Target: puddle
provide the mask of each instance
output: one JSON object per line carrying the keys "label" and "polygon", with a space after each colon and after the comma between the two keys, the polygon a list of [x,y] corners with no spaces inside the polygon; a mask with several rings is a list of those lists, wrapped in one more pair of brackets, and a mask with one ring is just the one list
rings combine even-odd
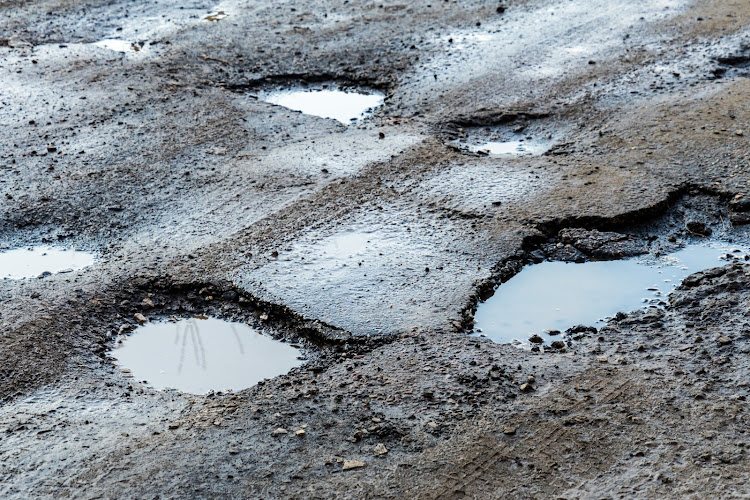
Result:
{"label": "puddle", "polygon": [[307,114],[336,120],[346,125],[363,119],[372,113],[373,109],[383,105],[385,97],[383,93],[322,88],[313,88],[311,89],[295,89],[272,91],[263,96],[263,101]]}
{"label": "puddle", "polygon": [[93,43],[92,45],[108,49],[113,51],[126,53],[127,52],[137,52],[141,50],[141,46],[131,41],[116,39],[106,39]]}
{"label": "puddle", "polygon": [[296,348],[266,336],[246,324],[229,322],[213,318],[203,319],[192,318],[171,322],[150,323],[140,327],[112,352],[113,357],[138,380],[144,380],[155,389],[171,388],[194,394],[204,394],[211,391],[238,390],[250,387],[264,379],[278,376],[303,363],[297,357],[301,354]]}
{"label": "puddle", "polygon": [[57,273],[71,272],[85,268],[93,264],[95,260],[94,254],[87,252],[69,250],[44,246],[0,251],[0,276],[4,279],[21,279],[39,276],[48,273],[52,274]]}
{"label": "puddle", "polygon": [[569,125],[557,123],[553,124],[543,119],[520,119],[509,125],[503,125],[488,127],[471,127],[464,129],[460,128],[448,136],[449,143],[461,150],[493,157],[504,157],[542,155],[558,144],[563,136],[571,130]]}
{"label": "puddle", "polygon": [[669,294],[689,275],[702,270],[723,265],[733,258],[744,259],[748,254],[748,250],[736,251],[737,247],[726,243],[715,242],[707,244],[692,244],[679,251],[657,259],[644,257],[626,260],[582,263],[546,262],[525,267],[522,271],[499,287],[490,299],[479,305],[475,317],[475,331],[497,342],[527,341],[532,334],[539,334],[546,340],[555,339],[545,331],[556,330],[562,332],[575,325],[602,327],[608,318],[618,313],[665,306]]}
{"label": "puddle", "polygon": [[492,156],[516,156],[539,155],[543,153],[550,147],[551,143],[543,143],[536,141],[532,141],[516,140],[518,141],[496,142],[489,142],[479,145],[470,145],[466,148],[473,152],[482,153]]}

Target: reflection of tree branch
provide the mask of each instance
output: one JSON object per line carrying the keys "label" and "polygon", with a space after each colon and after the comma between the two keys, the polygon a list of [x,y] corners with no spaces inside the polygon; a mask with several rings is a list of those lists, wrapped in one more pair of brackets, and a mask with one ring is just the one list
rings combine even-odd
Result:
{"label": "reflection of tree branch", "polygon": [[[186,342],[187,336],[186,334],[182,336],[183,343],[182,341],[182,346],[180,354],[180,358],[178,364],[178,374],[181,373],[184,361]],[[175,344],[179,342],[180,332],[179,334],[180,326],[178,322],[176,325],[176,340]],[[186,332],[187,330],[187,324],[186,326]]]}
{"label": "reflection of tree branch", "polygon": [[[206,367],[206,359],[205,348],[202,343],[199,333],[199,328],[196,320],[194,318],[193,322],[193,326],[195,337],[196,360],[199,366],[201,366],[205,371]],[[200,352],[202,360],[198,359],[198,352]]]}
{"label": "reflection of tree branch", "polygon": [[244,348],[241,341],[240,337],[237,331],[235,326],[232,324],[230,324],[233,333],[237,341],[239,348],[239,350],[240,354],[244,355]]}

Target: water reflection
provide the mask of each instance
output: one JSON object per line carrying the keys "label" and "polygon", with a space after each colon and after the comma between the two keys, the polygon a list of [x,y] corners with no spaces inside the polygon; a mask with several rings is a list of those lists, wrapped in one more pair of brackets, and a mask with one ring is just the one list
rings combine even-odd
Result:
{"label": "water reflection", "polygon": [[95,260],[94,254],[87,252],[68,250],[46,246],[30,247],[0,251],[0,277],[8,279],[20,279],[55,273],[70,272],[84,268],[93,264]]}
{"label": "water reflection", "polygon": [[576,325],[602,326],[607,319],[616,313],[665,306],[666,297],[689,275],[702,270],[722,265],[730,258],[744,259],[748,252],[725,243],[714,242],[710,244],[695,244],[656,260],[649,261],[644,258],[578,264],[559,262],[546,262],[526,267],[518,274],[500,286],[493,296],[478,307],[475,317],[475,330],[498,342],[509,342],[515,339],[527,340],[531,334],[539,334],[548,339],[547,330],[564,330]]}
{"label": "water reflection", "polygon": [[262,97],[265,102],[281,106],[307,114],[336,120],[346,125],[366,117],[374,109],[384,104],[384,94],[377,92],[351,91],[347,90],[316,88],[314,89],[297,89],[273,91]]}
{"label": "water reflection", "polygon": [[213,318],[198,317],[179,321],[148,324],[139,328],[123,342],[122,346],[113,351],[113,356],[139,380],[145,380],[157,389],[172,388],[201,395],[213,390],[237,390],[252,386],[263,379],[278,376],[301,364],[298,359],[299,351],[289,345],[275,340],[244,324],[229,322]]}

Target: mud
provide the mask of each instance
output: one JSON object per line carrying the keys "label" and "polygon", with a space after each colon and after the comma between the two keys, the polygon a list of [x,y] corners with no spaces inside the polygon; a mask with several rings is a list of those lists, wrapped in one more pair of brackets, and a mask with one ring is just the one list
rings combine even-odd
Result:
{"label": "mud", "polygon": [[[665,308],[618,315],[596,332],[582,327],[557,347],[528,351],[469,335],[477,304],[525,266],[546,259],[581,261],[668,254],[692,240],[708,236],[747,246],[750,79],[747,75],[750,6],[738,0],[595,1],[541,0],[442,2],[381,3],[271,2],[205,4],[42,1],[0,3],[0,123],[0,240],[11,248],[56,245],[97,254],[96,265],[74,272],[0,282],[0,493],[4,497],[146,497],[380,498],[741,497],[750,474],[746,446],[748,265],[738,262],[692,274],[667,299]],[[106,353],[140,324],[138,315],[156,319],[202,315],[243,322],[304,349],[306,364],[246,390],[198,395],[154,388],[125,377]],[[382,91],[386,105],[349,127],[254,99],[267,87],[325,84]],[[453,143],[476,134],[507,141],[514,133],[555,142],[543,154],[506,157],[474,154]],[[127,52],[94,45],[104,39],[132,42]]]}

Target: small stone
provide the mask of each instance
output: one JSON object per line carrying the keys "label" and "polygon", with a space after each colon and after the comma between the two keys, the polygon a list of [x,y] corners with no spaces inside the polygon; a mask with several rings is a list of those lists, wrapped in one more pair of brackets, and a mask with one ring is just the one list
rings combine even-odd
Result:
{"label": "small stone", "polygon": [[531,375],[530,374],[527,378],[528,382],[530,383],[534,383],[535,381],[535,377]]}
{"label": "small stone", "polygon": [[534,390],[533,386],[529,383],[523,383],[525,384],[521,384],[520,389],[523,392],[530,392],[534,391]]}
{"label": "small stone", "polygon": [[171,424],[169,424],[168,429],[170,430],[174,430],[179,428],[179,424],[175,423]]}
{"label": "small stone", "polygon": [[732,343],[732,341],[729,337],[723,336],[722,336],[717,339],[719,345],[724,346],[728,345]]}
{"label": "small stone", "polygon": [[517,430],[515,427],[509,426],[504,426],[503,429],[503,433],[506,435],[515,435],[515,434]]}
{"label": "small stone", "polygon": [[744,131],[742,130],[738,130],[734,133],[738,136],[744,136]]}
{"label": "small stone", "polygon": [[366,463],[361,461],[355,460],[344,460],[342,470],[344,471],[362,468],[366,467]]}
{"label": "small stone", "polygon": [[288,434],[288,431],[285,429],[280,427],[271,432],[272,436],[277,436],[281,435]]}
{"label": "small stone", "polygon": [[427,425],[429,427],[432,429],[434,429],[438,427],[438,424],[434,422],[430,421],[432,422],[428,422]]}
{"label": "small stone", "polygon": [[564,341],[558,340],[551,342],[551,347],[555,349],[562,349],[566,346],[565,345]]}
{"label": "small stone", "polygon": [[381,423],[382,421],[381,419],[377,417],[374,417],[371,419],[373,423]]}
{"label": "small stone", "polygon": [[148,320],[143,314],[139,313],[135,313],[134,317],[140,324],[144,324],[144,323],[148,322]]}
{"label": "small stone", "polygon": [[596,359],[597,362],[600,363],[607,363],[608,361],[607,357],[605,356],[597,356]]}
{"label": "small stone", "polygon": [[373,451],[374,455],[377,456],[382,456],[387,454],[388,452],[386,446],[381,443],[378,443],[375,447]]}
{"label": "small stone", "polygon": [[147,308],[151,308],[155,307],[155,305],[153,301],[149,298],[144,298],[142,302]]}
{"label": "small stone", "polygon": [[295,432],[296,437],[297,436],[300,437],[304,437],[306,433],[307,432],[303,429],[300,429]]}
{"label": "small stone", "polygon": [[544,339],[540,336],[538,334],[534,334],[529,338],[529,342],[537,344],[540,344],[544,342]]}

